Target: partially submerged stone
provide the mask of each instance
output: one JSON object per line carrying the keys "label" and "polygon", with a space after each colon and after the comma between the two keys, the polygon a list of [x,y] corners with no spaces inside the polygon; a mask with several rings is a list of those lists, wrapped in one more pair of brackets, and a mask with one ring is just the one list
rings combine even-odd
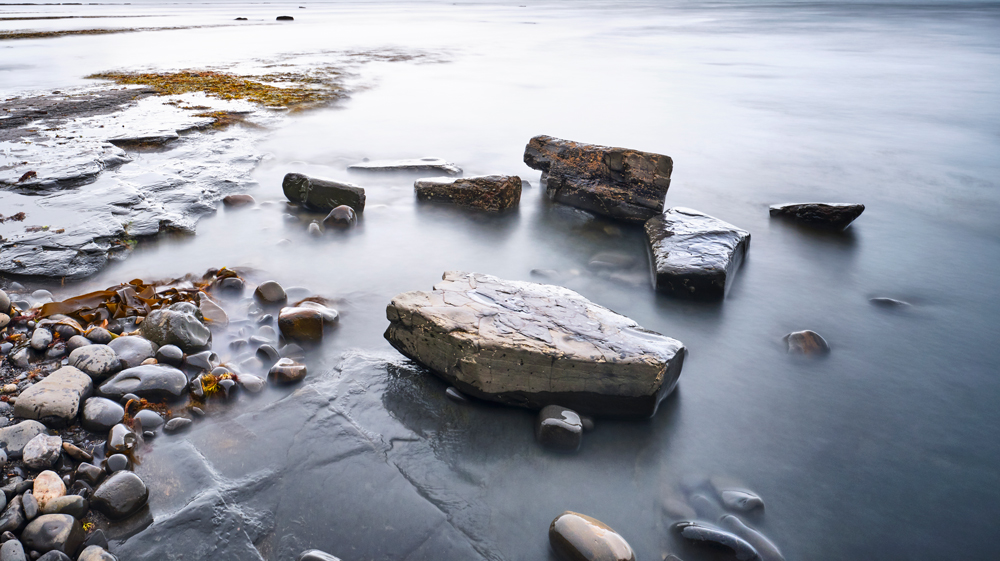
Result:
{"label": "partially submerged stone", "polygon": [[27,419],[35,419],[52,426],[62,426],[73,420],[77,415],[82,400],[90,396],[93,390],[93,383],[89,375],[72,366],[65,366],[23,391],[16,401],[14,411],[15,416]]}
{"label": "partially submerged stone", "polygon": [[426,157],[418,159],[384,160],[362,162],[348,167],[349,170],[356,171],[389,172],[440,172],[452,176],[460,174],[463,170],[454,164],[439,158]]}
{"label": "partially submerged stone", "polygon": [[129,471],[118,471],[113,474],[100,485],[94,492],[91,499],[91,506],[113,520],[123,519],[133,514],[139,510],[146,504],[149,493],[148,489],[139,476]]}
{"label": "partially submerged stone", "polygon": [[741,537],[706,523],[685,521],[675,524],[674,528],[682,537],[695,542],[706,542],[731,549],[738,561],[753,561],[761,558],[753,546]]}
{"label": "partially submerged stone", "polygon": [[679,207],[670,209],[646,222],[645,229],[652,257],[653,286],[658,291],[689,298],[702,299],[723,299],[746,255],[751,234],[728,223],[695,210]]}
{"label": "partially submerged stone", "polygon": [[581,418],[576,412],[558,405],[548,405],[540,410],[536,423],[535,432],[537,441],[548,448],[564,451],[574,451],[578,450],[582,442],[583,424]]}
{"label": "partially submerged stone", "polygon": [[562,287],[501,279],[477,273],[447,272],[431,292],[410,292],[397,295],[386,309],[390,324],[384,336],[398,351],[425,366],[468,395],[535,410],[556,403],[584,413],[634,418],[652,417],[662,399],[673,390],[680,374],[685,351],[681,342],[644,329],[631,319],[595,304],[575,292]]}
{"label": "partially submerged stone", "polygon": [[481,176],[460,178],[440,177],[420,179],[413,184],[418,200],[429,201],[447,202],[488,211],[498,212],[517,206],[520,200],[522,185],[519,177],[502,175]]}
{"label": "partially submerged stone", "polygon": [[347,229],[357,224],[357,215],[352,207],[345,205],[340,205],[329,212],[327,216],[323,219],[323,226],[329,228]]}
{"label": "partially submerged stone", "polygon": [[635,554],[624,538],[607,525],[591,517],[567,510],[552,521],[549,530],[549,541],[552,548],[560,559],[567,561],[635,561]]}
{"label": "partially submerged stone", "polygon": [[841,230],[845,228],[861,215],[865,208],[864,204],[844,203],[789,203],[770,206],[769,212],[772,217],[786,217],[816,227],[827,228]]}
{"label": "partially submerged stone", "polygon": [[342,205],[347,205],[359,213],[363,212],[365,204],[365,189],[354,185],[321,179],[312,178],[296,173],[285,174],[282,185],[283,191],[289,201],[312,208],[328,211]]}
{"label": "partially submerged stone", "polygon": [[575,142],[542,135],[531,139],[525,149],[524,161],[529,167],[543,171],[549,196],[552,200],[624,221],[641,222],[661,213],[669,186],[673,162],[669,156],[635,150]]}
{"label": "partially submerged stone", "polygon": [[830,347],[824,338],[814,331],[807,330],[790,333],[783,338],[786,345],[786,349],[789,354],[795,354],[815,356],[827,355],[830,351]]}

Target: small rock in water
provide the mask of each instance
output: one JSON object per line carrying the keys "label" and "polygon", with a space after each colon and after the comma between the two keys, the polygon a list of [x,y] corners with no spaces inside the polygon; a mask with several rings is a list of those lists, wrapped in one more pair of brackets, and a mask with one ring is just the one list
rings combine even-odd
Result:
{"label": "small rock in water", "polygon": [[538,442],[549,448],[565,451],[577,451],[582,443],[582,436],[583,428],[581,419],[577,413],[569,409],[556,405],[548,405],[540,410],[536,423],[535,432]]}
{"label": "small rock in water", "polygon": [[110,473],[114,473],[119,471],[128,470],[129,466],[129,458],[123,454],[113,454],[106,460],[107,471]]}
{"label": "small rock in water", "polygon": [[176,417],[166,422],[163,430],[167,433],[173,433],[182,431],[188,429],[192,425],[193,421],[190,419],[182,417]]}
{"label": "small rock in water", "polygon": [[366,161],[349,166],[348,169],[352,171],[386,172],[442,172],[450,176],[458,175],[462,172],[461,168],[440,158],[427,157],[416,159]]}
{"label": "small rock in water", "polygon": [[772,205],[769,209],[771,217],[784,217],[793,219],[812,226],[840,230],[844,229],[860,216],[865,209],[864,204],[840,203],[793,203],[789,204]]}
{"label": "small rock in water", "polygon": [[76,561],[118,561],[116,557],[105,549],[97,545],[93,545],[87,547],[82,551]]}
{"label": "small rock in water", "polygon": [[595,426],[593,419],[591,417],[584,415],[580,415],[581,424],[584,431],[590,431],[594,430]]}
{"label": "small rock in water", "polygon": [[675,530],[683,537],[692,541],[711,543],[731,549],[738,561],[752,561],[760,558],[756,549],[745,540],[734,534],[702,522],[692,522],[684,521],[674,525]]}
{"label": "small rock in water", "polygon": [[100,433],[108,431],[114,426],[122,421],[124,417],[124,408],[116,402],[106,398],[100,397],[92,397],[87,399],[84,403],[81,419],[81,425],[88,431]]}
{"label": "small rock in water", "polygon": [[49,501],[66,494],[66,487],[59,475],[52,471],[46,470],[37,475],[34,479],[32,485],[32,493],[40,508],[45,509]]}
{"label": "small rock in water", "polygon": [[143,430],[150,430],[154,431],[164,425],[165,420],[156,412],[149,409],[143,409],[134,415],[134,419],[140,422]]}
{"label": "small rock in water", "polygon": [[184,352],[179,347],[172,345],[165,345],[157,349],[155,356],[158,363],[167,364],[173,366],[180,366],[184,359]]}
{"label": "small rock in water", "polygon": [[323,220],[323,225],[328,228],[334,228],[345,229],[356,225],[357,221],[357,215],[352,207],[345,205],[341,205],[331,210]]}
{"label": "small rock in water", "polygon": [[148,489],[138,475],[129,471],[118,471],[113,474],[93,492],[91,504],[94,509],[103,513],[113,520],[117,520],[127,517],[141,509],[146,503],[149,493]]}
{"label": "small rock in water", "polygon": [[282,335],[286,340],[306,345],[313,345],[321,342],[323,338],[324,319],[318,310],[304,307],[285,307],[279,312],[278,321],[278,326]]}
{"label": "small rock in water", "polygon": [[188,355],[184,358],[183,363],[184,365],[203,370],[212,370],[219,362],[219,358],[217,354],[211,351],[203,351],[195,354]]}
{"label": "small rock in water", "polygon": [[49,468],[54,465],[62,450],[62,439],[58,436],[50,436],[43,434],[39,434],[26,444],[23,450],[23,462],[29,467],[36,470],[44,470]]}
{"label": "small rock in water", "polygon": [[353,208],[355,212],[360,213],[364,211],[366,196],[363,188],[350,184],[307,177],[301,174],[289,173],[283,178],[282,189],[287,199],[292,202],[323,211],[328,211],[343,205]]}
{"label": "small rock in water", "polygon": [[322,229],[317,221],[314,221],[309,224],[308,229],[308,234],[314,237],[318,237],[322,236]]}
{"label": "small rock in water", "polygon": [[307,374],[307,370],[306,366],[288,358],[282,358],[275,363],[269,370],[269,378],[273,379],[275,382],[283,384],[294,383],[301,381]]}
{"label": "small rock in water", "polygon": [[758,553],[762,561],[784,561],[784,558],[777,546],[762,534],[747,526],[738,518],[730,514],[721,517],[722,523],[730,529],[733,533],[747,541]]}
{"label": "small rock in water", "polygon": [[626,254],[614,252],[601,252],[593,256],[588,263],[588,268],[596,270],[606,270],[625,269],[633,267],[638,261],[636,257]]}
{"label": "small rock in water", "polygon": [[458,389],[453,386],[449,386],[446,390],[446,396],[455,402],[464,404],[470,402],[469,398],[465,395],[461,393]]}
{"label": "small rock in water", "polygon": [[105,474],[105,471],[98,467],[86,462],[83,462],[77,466],[76,473],[76,481],[84,481],[91,485],[96,485],[102,480]]}
{"label": "small rock in water", "polygon": [[485,176],[456,178],[444,177],[419,179],[414,184],[417,200],[453,203],[459,205],[494,212],[503,211],[518,205],[521,195],[522,185],[519,176],[491,175]]}
{"label": "small rock in water", "polygon": [[902,308],[912,305],[907,302],[887,297],[876,297],[870,299],[869,302],[873,305],[884,308]]}
{"label": "small rock in water", "polygon": [[264,389],[265,385],[265,380],[257,376],[249,374],[241,374],[239,377],[239,383],[243,388],[252,393],[258,393]]}
{"label": "small rock in water", "polygon": [[269,367],[275,364],[281,357],[277,350],[271,344],[262,344],[257,350],[255,356],[262,362],[265,367]]}
{"label": "small rock in water", "polygon": [[63,553],[75,553],[86,536],[79,521],[70,515],[60,514],[46,514],[35,519],[26,526],[21,535],[21,539],[27,549],[43,552],[57,551]]}
{"label": "small rock in water", "polygon": [[566,561],[635,561],[635,554],[623,537],[602,522],[588,516],[570,511],[566,511],[553,520],[549,529],[549,541],[552,548],[560,558]]}
{"label": "small rock in water", "polygon": [[206,323],[211,330],[218,330],[227,327],[229,323],[228,315],[223,308],[201,293],[203,297],[199,304],[199,308],[202,313]]}
{"label": "small rock in water", "polygon": [[287,296],[281,285],[274,281],[266,281],[258,286],[254,293],[254,300],[263,306],[268,306],[283,305],[287,300]]}
{"label": "small rock in water", "polygon": [[314,549],[303,551],[298,558],[298,561],[340,561],[340,559],[328,553]]}
{"label": "small rock in water", "polygon": [[828,343],[818,333],[808,330],[793,332],[785,336],[784,339],[789,354],[795,354],[816,356],[829,354],[830,350]]}
{"label": "small rock in water", "polygon": [[275,21],[292,21],[295,19],[291,16],[278,16]]}
{"label": "small rock in water", "polygon": [[253,205],[257,202],[255,200],[251,195],[245,194],[237,194],[233,195],[229,195],[223,198],[223,203],[226,207],[233,208],[238,208]]}
{"label": "small rock in water", "polygon": [[719,491],[719,495],[725,507],[731,510],[742,512],[748,512],[758,508],[763,509],[764,504],[761,498],[752,492],[736,489],[723,489]]}
{"label": "small rock in water", "polygon": [[130,429],[125,425],[120,423],[111,428],[106,443],[106,449],[109,454],[124,453],[129,453],[139,444],[139,437]]}

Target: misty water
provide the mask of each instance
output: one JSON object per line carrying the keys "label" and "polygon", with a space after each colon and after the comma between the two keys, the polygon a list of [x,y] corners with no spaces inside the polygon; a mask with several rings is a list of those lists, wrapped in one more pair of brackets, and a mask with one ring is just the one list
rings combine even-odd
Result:
{"label": "misty water", "polygon": [[[235,128],[204,133],[219,142],[248,138],[260,160],[245,188],[260,204],[252,209],[222,210],[199,221],[196,235],[144,241],[131,257],[84,281],[48,287],[60,298],[138,278],[171,278],[228,265],[330,298],[342,314],[340,326],[312,361],[305,385],[239,400],[183,435],[152,440],[139,472],[151,485],[150,516],[112,536],[124,559],[186,554],[185,558],[290,560],[305,548],[320,548],[345,559],[549,559],[548,523],[564,509],[585,513],[610,525],[630,542],[639,560],[727,558],[677,539],[664,505],[692,482],[715,475],[735,479],[764,498],[766,510],[745,520],[779,546],[787,559],[1000,559],[994,528],[1000,509],[1000,381],[997,377],[1000,164],[1000,4],[988,3],[909,4],[700,2],[471,4],[403,3],[146,4],[97,6],[2,6],[2,16],[52,14],[131,16],[31,22],[30,29],[227,25],[244,15],[248,25],[0,42],[0,95],[85,86],[84,76],[99,71],[235,67],[265,60],[336,60],[340,53],[378,51],[420,56],[409,61],[374,61],[352,71],[350,97],[328,108],[291,114],[263,129]],[[532,269],[559,270],[556,282],[688,346],[679,387],[649,422],[598,420],[576,455],[553,455],[534,442],[532,412],[484,404],[458,404],[444,398],[445,384],[397,354],[384,339],[386,304],[399,292],[430,289],[446,270],[475,271],[508,279],[541,281]],[[666,206],[691,207],[746,229],[752,236],[748,257],[723,303],[684,302],[652,291],[642,230],[551,203],[522,157],[527,140],[537,134],[666,154],[675,160]],[[471,175],[504,173],[527,180],[517,211],[492,215],[414,201],[412,175],[350,174],[346,168],[361,159],[443,157]],[[368,202],[358,229],[314,239],[290,210],[281,191],[281,178],[291,171],[365,186]],[[769,218],[768,204],[805,201],[864,202],[866,212],[844,233],[818,232]],[[141,154],[114,173],[205,165],[184,147]],[[805,328],[821,333],[833,349],[825,360],[804,360],[786,355],[781,336]],[[587,266],[600,251],[633,256],[634,266],[610,273]],[[905,300],[909,307],[885,309],[869,303],[874,296]],[[4,30],[30,28],[20,21],[0,21]],[[273,17],[288,13],[296,22],[276,25]]]}

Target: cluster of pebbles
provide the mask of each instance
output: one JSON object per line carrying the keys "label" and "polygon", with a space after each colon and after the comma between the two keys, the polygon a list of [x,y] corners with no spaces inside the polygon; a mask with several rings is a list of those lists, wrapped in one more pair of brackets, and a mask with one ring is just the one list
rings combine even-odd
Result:
{"label": "cluster of pebbles", "polygon": [[[151,286],[137,281],[56,303],[44,289],[28,294],[15,282],[0,292],[0,376],[3,384],[0,399],[0,461],[4,471],[0,508],[0,560],[116,560],[101,529],[144,512],[150,491],[132,468],[139,462],[145,441],[190,427],[197,418],[243,394],[259,393],[268,384],[298,383],[307,375],[305,356],[340,319],[337,311],[306,295],[304,289],[285,289],[272,280],[253,287],[231,269],[212,270],[203,277]],[[226,348],[213,351],[213,337]],[[290,302],[289,293],[301,295],[297,303]]]}

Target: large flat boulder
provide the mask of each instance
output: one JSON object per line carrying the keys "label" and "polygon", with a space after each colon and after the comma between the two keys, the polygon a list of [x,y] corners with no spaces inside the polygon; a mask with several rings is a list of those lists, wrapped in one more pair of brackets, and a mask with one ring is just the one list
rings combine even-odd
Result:
{"label": "large flat boulder", "polygon": [[525,149],[524,162],[530,167],[543,171],[548,194],[552,200],[624,221],[642,222],[661,213],[664,207],[664,200],[669,187],[673,162],[669,156],[623,148],[610,147],[569,141],[542,135],[531,139]]}
{"label": "large flat boulder", "polygon": [[66,366],[57,370],[39,382],[25,389],[18,397],[14,409],[15,417],[38,420],[49,426],[64,426],[75,418],[80,408],[81,402],[93,393],[93,381],[89,375],[72,366]]}
{"label": "large flat boulder", "polygon": [[646,222],[645,229],[650,246],[654,289],[658,291],[693,299],[718,300],[724,297],[747,252],[750,240],[750,233],[728,223],[695,210],[679,207],[674,207]]}
{"label": "large flat boulder", "polygon": [[495,212],[502,211],[518,205],[523,184],[518,176],[489,175],[460,178],[440,177],[419,179],[413,183],[418,200],[444,202]]}
{"label": "large flat boulder", "polygon": [[285,175],[282,184],[283,192],[289,201],[311,208],[328,211],[342,205],[346,205],[352,208],[358,213],[363,213],[366,198],[364,189],[351,184],[313,178],[297,173],[290,173]]}
{"label": "large flat boulder", "polygon": [[447,271],[431,292],[414,291],[397,295],[386,308],[390,325],[384,336],[395,348],[468,394],[484,399],[537,410],[553,403],[587,414],[634,418],[652,417],[662,399],[673,390],[680,374],[685,352],[682,342],[642,328],[633,320],[595,304],[575,292],[562,287],[519,281],[506,281],[490,275]]}

